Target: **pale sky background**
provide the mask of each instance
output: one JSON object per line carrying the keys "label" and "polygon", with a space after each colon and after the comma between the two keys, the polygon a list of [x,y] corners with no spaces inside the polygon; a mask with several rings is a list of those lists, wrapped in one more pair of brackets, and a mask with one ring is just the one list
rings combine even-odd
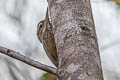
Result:
{"label": "pale sky background", "polygon": [[[14,50],[19,52],[22,54],[40,62],[48,65],[53,66],[52,64],[46,56],[41,44],[39,42],[36,35],[37,26],[38,22],[44,19],[46,11],[47,4],[47,0],[0,0],[0,45]],[[99,42],[100,51],[101,53],[101,57],[104,75],[105,80],[120,80],[120,43],[120,30],[119,32],[120,26],[120,7],[117,6],[114,2],[102,0],[93,0],[91,1],[92,5],[93,15],[96,29]],[[0,54],[0,80],[13,80],[13,79],[10,74],[14,74],[19,78],[16,80],[41,80],[39,79],[43,71],[37,69],[27,65],[17,60],[8,57],[2,54]]]}

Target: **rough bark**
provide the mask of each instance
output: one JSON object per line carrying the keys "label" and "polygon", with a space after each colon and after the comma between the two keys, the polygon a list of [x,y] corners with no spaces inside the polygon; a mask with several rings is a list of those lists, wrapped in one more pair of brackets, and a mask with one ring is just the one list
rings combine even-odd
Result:
{"label": "rough bark", "polygon": [[58,58],[59,62],[58,69],[58,76],[59,80],[103,80],[101,63],[100,60],[99,50],[97,40],[94,24],[93,20],[91,7],[90,2],[89,0],[48,0],[49,7],[50,13],[51,22],[53,27],[53,31],[55,39],[57,50]]}

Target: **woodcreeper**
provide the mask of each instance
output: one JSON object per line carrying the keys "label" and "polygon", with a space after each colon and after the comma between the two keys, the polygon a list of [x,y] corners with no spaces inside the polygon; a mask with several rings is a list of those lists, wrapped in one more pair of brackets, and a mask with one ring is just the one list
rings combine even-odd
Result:
{"label": "woodcreeper", "polygon": [[52,26],[49,20],[48,7],[47,9],[46,16],[45,20],[40,21],[37,27],[37,34],[38,38],[42,44],[48,57],[57,68],[58,66],[58,59],[56,47],[54,36],[54,34],[52,32]]}

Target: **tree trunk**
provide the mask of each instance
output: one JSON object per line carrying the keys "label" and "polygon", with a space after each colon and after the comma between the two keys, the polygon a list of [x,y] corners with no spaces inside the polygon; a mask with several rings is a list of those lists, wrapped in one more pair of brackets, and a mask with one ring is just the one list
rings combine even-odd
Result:
{"label": "tree trunk", "polygon": [[48,0],[49,7],[50,13],[51,22],[53,27],[53,31],[55,39],[57,50],[58,58],[59,62],[58,69],[58,76],[59,80],[103,80],[102,69],[100,59],[99,51],[96,34],[93,20],[91,7],[90,2],[89,0]]}

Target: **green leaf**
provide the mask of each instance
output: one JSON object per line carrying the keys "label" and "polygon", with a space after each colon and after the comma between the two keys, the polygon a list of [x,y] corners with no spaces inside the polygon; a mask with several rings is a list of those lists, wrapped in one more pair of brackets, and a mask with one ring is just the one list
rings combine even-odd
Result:
{"label": "green leaf", "polygon": [[42,75],[40,79],[41,80],[57,80],[57,77],[55,75],[48,73],[46,73]]}

